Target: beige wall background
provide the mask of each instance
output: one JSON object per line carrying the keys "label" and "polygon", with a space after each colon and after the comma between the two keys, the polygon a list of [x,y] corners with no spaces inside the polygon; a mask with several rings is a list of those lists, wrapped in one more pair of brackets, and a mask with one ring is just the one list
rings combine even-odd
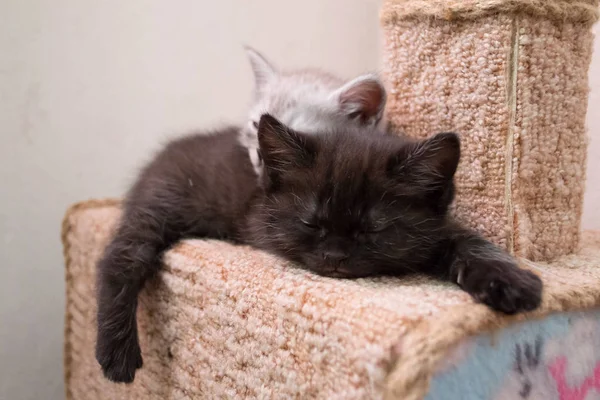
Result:
{"label": "beige wall background", "polygon": [[586,194],[584,202],[583,225],[584,229],[600,229],[600,24],[596,24],[594,28],[596,39],[594,45],[594,52],[589,73],[590,94],[588,106],[587,122],[589,131],[590,145],[588,150]]}
{"label": "beige wall background", "polygon": [[[251,74],[240,43],[252,44],[282,66],[318,65],[347,77],[379,67],[379,43],[378,16],[379,0],[309,0],[294,2],[273,0],[167,1],[155,0],[107,1],[75,0],[0,1],[0,269],[0,399],[63,399],[62,378],[63,266],[59,236],[61,218],[68,204],[91,197],[120,196],[134,175],[137,167],[167,138],[195,127],[209,127],[243,118],[251,88]],[[590,148],[588,190],[584,221],[585,227],[600,228],[600,212],[596,207],[600,198],[600,135],[600,47],[598,41],[592,67],[589,124],[594,139]]]}

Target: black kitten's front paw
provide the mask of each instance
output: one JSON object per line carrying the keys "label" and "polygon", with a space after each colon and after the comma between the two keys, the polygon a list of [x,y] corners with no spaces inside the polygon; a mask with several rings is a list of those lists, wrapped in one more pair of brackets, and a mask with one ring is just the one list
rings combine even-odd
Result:
{"label": "black kitten's front paw", "polygon": [[99,334],[96,349],[96,359],[101,365],[104,376],[108,379],[114,382],[125,383],[130,383],[134,380],[136,370],[142,367],[143,363],[140,347],[136,335],[128,335],[129,337],[123,338],[101,337]]}
{"label": "black kitten's front paw", "polygon": [[493,309],[508,314],[534,310],[540,305],[542,294],[542,281],[538,276],[529,271],[520,268],[513,262],[492,260],[479,260],[469,266],[464,272],[464,281],[461,286],[478,301],[487,305]]}

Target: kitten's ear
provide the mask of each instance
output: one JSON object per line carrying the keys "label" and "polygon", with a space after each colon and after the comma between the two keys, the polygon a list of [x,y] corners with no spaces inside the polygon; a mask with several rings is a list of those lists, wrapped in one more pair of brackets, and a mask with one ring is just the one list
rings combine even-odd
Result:
{"label": "kitten's ear", "polygon": [[389,167],[394,175],[402,177],[422,188],[426,186],[430,188],[437,188],[451,182],[457,169],[460,158],[460,141],[458,135],[454,133],[440,133],[428,139],[408,145],[390,159]]}
{"label": "kitten's ear", "polygon": [[338,103],[341,110],[348,118],[356,120],[365,125],[376,125],[381,119],[385,107],[387,95],[383,84],[377,75],[373,74],[367,74],[358,77],[348,82],[332,94]]}
{"label": "kitten's ear", "polygon": [[264,114],[261,118],[258,127],[258,131],[259,151],[264,163],[265,168],[269,171],[282,172],[291,167],[306,166],[310,165],[316,152],[316,146],[313,139],[307,136],[292,130],[275,118],[268,114]]}
{"label": "kitten's ear", "polygon": [[263,88],[266,83],[277,77],[278,73],[277,71],[267,59],[256,50],[246,45],[244,48],[246,52],[253,70],[255,86],[255,90],[259,91]]}

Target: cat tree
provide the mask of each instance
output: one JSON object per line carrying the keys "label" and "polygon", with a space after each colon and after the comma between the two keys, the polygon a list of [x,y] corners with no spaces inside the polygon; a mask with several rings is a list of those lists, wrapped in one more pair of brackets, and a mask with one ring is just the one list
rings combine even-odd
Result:
{"label": "cat tree", "polygon": [[349,281],[316,277],[262,252],[217,241],[187,240],[166,254],[164,272],[141,296],[139,316],[144,365],[132,385],[116,385],[105,380],[94,358],[95,324],[95,266],[121,214],[118,200],[84,202],[71,207],[64,220],[62,236],[66,260],[65,379],[67,399],[261,398],[386,399],[561,399],[570,393],[599,392],[590,378],[600,374],[600,316],[594,308],[600,306],[600,233],[579,233],[585,162],[585,117],[587,97],[587,74],[592,42],[590,26],[598,17],[598,1],[536,0],[388,0],[381,16],[386,40],[386,70],[390,85],[388,116],[394,128],[419,138],[446,129],[461,133],[464,151],[458,182],[457,216],[524,259],[522,263],[540,273],[545,283],[544,302],[534,314],[505,317],[475,303],[458,288],[423,278],[384,278]]}
{"label": "cat tree", "polygon": [[550,260],[578,249],[585,178],[586,138],[585,121],[588,93],[588,69],[591,58],[593,35],[589,27],[597,17],[597,1],[513,0],[428,0],[424,1],[398,0],[387,2],[382,18],[385,35],[385,69],[390,88],[388,114],[392,127],[410,136],[422,138],[434,132],[450,130],[460,132],[462,139],[462,164],[457,175],[459,194],[456,204],[456,215],[494,241],[520,256],[535,260]]}

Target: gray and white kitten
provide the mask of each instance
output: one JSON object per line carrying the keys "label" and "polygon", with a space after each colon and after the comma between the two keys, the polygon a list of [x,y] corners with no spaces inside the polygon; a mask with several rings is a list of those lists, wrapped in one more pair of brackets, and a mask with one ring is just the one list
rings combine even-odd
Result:
{"label": "gray and white kitten", "polygon": [[250,109],[248,121],[240,131],[239,142],[249,150],[250,158],[257,174],[261,175],[262,163],[258,152],[257,126],[261,116],[267,112],[292,129],[308,133],[327,130],[334,126],[342,131],[344,127],[373,127],[381,122],[386,102],[386,91],[379,77],[375,73],[364,74],[348,81],[318,69],[306,69],[286,71],[280,71],[256,50],[246,46],[246,51],[253,69],[255,85],[254,100]]}

